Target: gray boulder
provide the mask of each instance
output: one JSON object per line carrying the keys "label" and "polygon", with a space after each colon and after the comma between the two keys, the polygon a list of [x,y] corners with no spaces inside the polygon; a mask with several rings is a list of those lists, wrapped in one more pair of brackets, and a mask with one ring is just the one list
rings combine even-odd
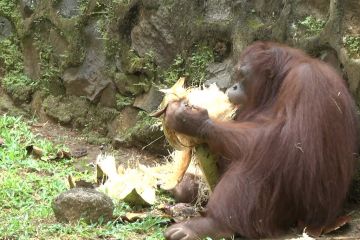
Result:
{"label": "gray boulder", "polygon": [[104,194],[93,189],[87,188],[74,188],[62,193],[57,197],[53,200],[52,206],[56,219],[60,222],[75,222],[81,218],[89,223],[96,222],[100,220],[106,222],[112,219],[113,215],[114,205],[112,201],[109,197]]}
{"label": "gray boulder", "polygon": [[79,9],[80,5],[80,1],[74,0],[62,0],[58,5],[58,11],[61,15],[62,16],[66,18],[70,18],[79,15],[80,11]]}
{"label": "gray boulder", "polygon": [[232,1],[226,0],[211,0],[205,2],[205,21],[206,21],[210,23],[216,23],[227,22],[232,20],[232,10],[231,12],[232,6]]}
{"label": "gray boulder", "polygon": [[82,65],[78,67],[72,68],[66,70],[63,77],[66,90],[67,94],[71,95],[80,96],[86,96],[90,101],[94,101],[95,99],[99,99],[103,91],[112,81],[106,76],[105,71],[105,62],[106,58],[104,52],[104,44],[101,33],[97,26],[98,22],[93,20],[85,29],[85,33],[87,41],[87,47],[86,56],[84,61]]}
{"label": "gray boulder", "polygon": [[23,13],[25,17],[30,17],[33,13],[38,5],[38,0],[23,0],[19,2]]}
{"label": "gray boulder", "polygon": [[233,66],[230,60],[227,60],[221,63],[214,63],[209,65],[207,69],[207,81],[205,81],[205,85],[210,85],[208,84],[216,83],[219,88],[223,90],[224,90],[231,86],[231,82],[232,80],[231,78]]}
{"label": "gray boulder", "polygon": [[11,23],[7,18],[3,17],[0,16],[0,40],[6,38],[12,34],[13,32],[12,24]]}
{"label": "gray boulder", "polygon": [[133,106],[141,109],[149,113],[155,111],[161,102],[163,98],[164,94],[162,92],[158,91],[156,87],[151,87],[150,91],[137,97],[136,98],[134,103]]}
{"label": "gray boulder", "polygon": [[155,61],[160,67],[166,67],[170,65],[176,54],[192,46],[195,41],[207,31],[202,30],[197,24],[196,19],[200,19],[204,9],[204,5],[192,0],[184,0],[182,1],[173,0],[164,2],[158,1],[161,4],[150,3],[148,0],[141,10],[145,14],[140,14],[138,24],[134,26],[131,32],[131,46],[141,57],[150,52],[153,53]]}

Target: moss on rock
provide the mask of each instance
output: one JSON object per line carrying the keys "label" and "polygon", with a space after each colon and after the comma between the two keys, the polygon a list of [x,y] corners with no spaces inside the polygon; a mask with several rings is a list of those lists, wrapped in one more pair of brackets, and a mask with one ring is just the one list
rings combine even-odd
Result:
{"label": "moss on rock", "polygon": [[[45,99],[43,103],[43,107],[47,115],[59,122],[66,125],[70,125],[74,120],[79,121],[79,119],[85,119],[87,115],[88,110],[90,106],[89,102],[86,99],[82,98],[59,96],[50,96]],[[79,126],[79,127],[85,125],[85,120],[81,120]]]}

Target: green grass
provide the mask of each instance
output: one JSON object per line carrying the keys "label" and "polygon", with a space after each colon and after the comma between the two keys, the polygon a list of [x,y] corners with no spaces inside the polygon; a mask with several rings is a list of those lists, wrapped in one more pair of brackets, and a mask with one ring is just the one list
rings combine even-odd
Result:
{"label": "green grass", "polygon": [[[67,189],[66,177],[71,174],[78,178],[87,179],[95,177],[93,173],[77,173],[72,165],[72,160],[52,161],[43,161],[27,155],[25,147],[32,144],[44,149],[45,155],[55,154],[63,146],[55,146],[51,143],[33,134],[24,119],[3,115],[0,119],[0,136],[6,144],[0,147],[0,239],[150,239],[162,239],[162,233],[167,220],[159,217],[148,217],[141,221],[126,224],[117,222],[100,223],[89,225],[81,221],[75,224],[62,224],[55,221],[51,207],[52,200],[59,194]],[[132,211],[130,207],[124,204],[116,204],[115,214],[120,215],[127,211]]]}

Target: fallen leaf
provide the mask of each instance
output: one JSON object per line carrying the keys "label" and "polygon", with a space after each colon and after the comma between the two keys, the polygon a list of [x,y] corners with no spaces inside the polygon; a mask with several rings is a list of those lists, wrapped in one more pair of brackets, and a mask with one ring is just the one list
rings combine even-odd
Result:
{"label": "fallen leaf", "polygon": [[96,181],[98,185],[104,184],[108,178],[102,170],[100,166],[98,165],[96,165]]}
{"label": "fallen leaf", "polygon": [[69,187],[70,189],[75,188],[75,184],[71,175],[69,175],[68,178]]}
{"label": "fallen leaf", "polygon": [[0,140],[0,147],[4,146],[4,141],[1,137]]}
{"label": "fallen leaf", "polygon": [[56,159],[70,159],[71,157],[71,153],[69,151],[63,150],[59,150],[56,154]]}
{"label": "fallen leaf", "polygon": [[34,127],[39,128],[43,127],[49,123],[47,122],[43,123],[34,123],[30,126]]}
{"label": "fallen leaf", "polygon": [[134,222],[138,220],[142,220],[145,219],[148,215],[145,213],[139,213],[130,212],[126,213],[123,217],[122,215],[121,218],[123,221],[129,222],[131,222],[129,223]]}
{"label": "fallen leaf", "polygon": [[71,157],[71,156],[70,152],[63,150],[59,150],[56,154],[52,154],[45,158],[40,158],[43,160],[55,160],[70,159]]}
{"label": "fallen leaf", "polygon": [[155,194],[155,190],[145,188],[144,191],[141,192],[139,191],[135,188],[133,188],[130,193],[126,193],[126,192],[122,194],[124,196],[120,196],[120,199],[129,204],[137,206],[147,206],[152,205],[154,204],[156,199]]}
{"label": "fallen leaf", "polygon": [[26,147],[27,154],[31,154],[36,157],[39,158],[41,158],[44,154],[44,150],[38,147],[33,145],[30,145]]}
{"label": "fallen leaf", "polygon": [[68,181],[70,189],[75,188],[90,188],[92,189],[96,187],[96,184],[94,183],[83,180],[78,180],[74,181],[72,176],[70,174],[68,177]]}

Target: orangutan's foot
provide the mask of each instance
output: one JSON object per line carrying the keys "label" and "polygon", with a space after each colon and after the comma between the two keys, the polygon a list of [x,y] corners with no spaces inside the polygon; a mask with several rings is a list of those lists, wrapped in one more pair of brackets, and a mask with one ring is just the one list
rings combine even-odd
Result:
{"label": "orangutan's foot", "polygon": [[198,218],[193,218],[187,221],[173,225],[165,231],[164,235],[167,240],[198,240],[202,239],[206,237],[210,237],[214,239],[218,239],[226,237],[230,237],[234,234],[230,231],[223,231],[225,230],[211,218],[207,217],[196,217]]}

